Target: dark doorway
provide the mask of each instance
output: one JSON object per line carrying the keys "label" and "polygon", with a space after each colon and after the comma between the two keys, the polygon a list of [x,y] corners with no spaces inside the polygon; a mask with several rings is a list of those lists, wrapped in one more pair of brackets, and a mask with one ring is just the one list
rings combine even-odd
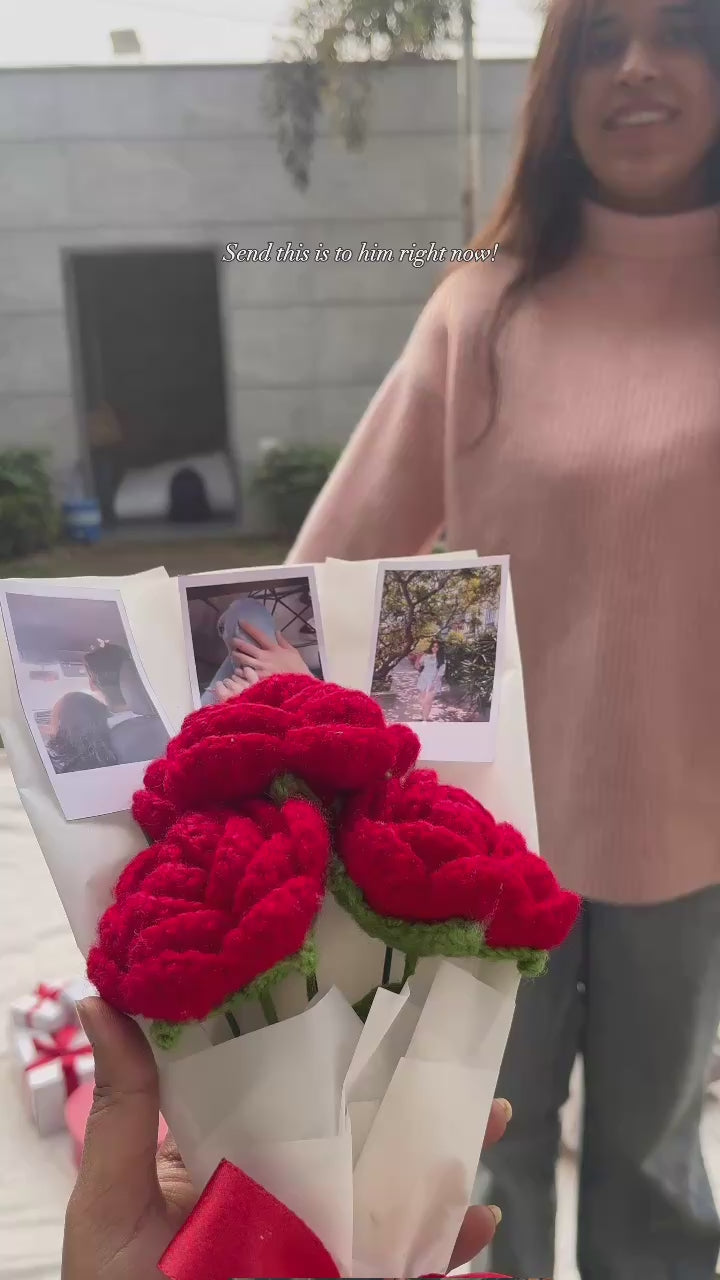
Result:
{"label": "dark doorway", "polygon": [[69,254],[67,260],[67,278],[77,370],[79,408],[87,446],[90,479],[101,504],[106,526],[128,519],[194,522],[238,518],[238,486],[228,448],[226,402],[216,257],[212,250],[143,250]]}

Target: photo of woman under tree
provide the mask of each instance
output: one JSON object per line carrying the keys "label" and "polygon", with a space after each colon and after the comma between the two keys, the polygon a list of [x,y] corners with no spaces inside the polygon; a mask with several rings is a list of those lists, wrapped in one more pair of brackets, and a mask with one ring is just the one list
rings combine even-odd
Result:
{"label": "photo of woman under tree", "polygon": [[440,722],[487,722],[490,718],[495,671],[501,584],[500,565],[458,569],[387,570],[384,579],[371,692],[391,722],[427,721]]}

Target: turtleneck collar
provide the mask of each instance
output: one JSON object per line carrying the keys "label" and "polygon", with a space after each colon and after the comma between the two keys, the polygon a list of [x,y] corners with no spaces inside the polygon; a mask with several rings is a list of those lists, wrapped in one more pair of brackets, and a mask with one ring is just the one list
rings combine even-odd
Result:
{"label": "turtleneck collar", "polygon": [[583,209],[584,247],[592,253],[619,258],[667,259],[707,257],[720,254],[720,206],[711,206],[679,214],[656,216],[642,216],[615,211],[590,201],[585,201]]}

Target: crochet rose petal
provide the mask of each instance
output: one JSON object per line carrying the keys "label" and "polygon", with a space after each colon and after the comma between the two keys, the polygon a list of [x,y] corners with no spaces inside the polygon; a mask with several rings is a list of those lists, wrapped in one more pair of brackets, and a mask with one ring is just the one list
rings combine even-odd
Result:
{"label": "crochet rose petal", "polygon": [[312,787],[318,786],[341,793],[362,788],[388,773],[394,762],[395,755],[392,741],[388,738],[386,730],[337,726],[300,727],[289,733],[286,742],[289,771],[303,779]]}
{"label": "crochet rose petal", "polygon": [[265,793],[274,780],[290,773],[308,785],[323,803],[331,807],[335,800],[392,776],[404,778],[418,757],[419,739],[404,725],[387,726],[379,705],[366,694],[304,676],[282,675],[266,679],[224,704],[201,709],[186,717],[180,733],[168,745],[166,758],[151,765],[146,772],[145,787],[134,799],[133,813],[150,840],[162,839],[181,815],[189,810],[224,806],[232,808],[248,798]]}
{"label": "crochet rose petal", "polygon": [[289,711],[292,706],[293,698],[299,695],[313,693],[318,682],[311,675],[291,674],[284,674],[270,677],[257,683],[241,694],[244,702],[271,707],[279,707]]}
{"label": "crochet rose petal", "polygon": [[167,761],[165,756],[150,763],[145,771],[144,780],[145,787],[159,795],[164,795],[165,778],[167,771]]}
{"label": "crochet rose petal", "polygon": [[388,735],[393,745],[395,756],[392,772],[395,777],[402,778],[416,765],[420,752],[421,743],[418,737],[408,726],[400,724],[388,726]]}
{"label": "crochet rose petal", "polygon": [[134,793],[132,805],[132,813],[135,820],[148,839],[154,840],[162,839],[178,816],[178,810],[165,796],[157,794],[154,790],[145,789]]}
{"label": "crochet rose petal", "polygon": [[180,733],[169,744],[167,753],[170,760],[204,739],[240,733],[260,733],[281,738],[294,721],[288,712],[279,708],[255,705],[244,697],[202,709],[186,717]]}
{"label": "crochet rose petal", "polygon": [[168,1022],[202,1020],[266,972],[298,955],[306,943],[323,898],[330,854],[330,835],[321,812],[305,799],[292,799],[279,808],[266,799],[253,799],[231,812],[189,813],[176,823],[163,841],[140,853],[121,876],[115,901],[100,920],[97,943],[88,957],[88,975],[103,996],[125,1012]]}
{"label": "crochet rose petal", "polygon": [[316,689],[312,695],[308,692],[302,706],[302,717],[305,724],[335,725],[345,728],[353,727],[374,728],[383,730],[387,728],[382,710],[376,702],[365,694],[358,691],[346,689],[339,686],[317,682]]}
{"label": "crochet rose petal", "polygon": [[560,944],[572,928],[579,909],[579,898],[561,889],[547,864],[528,850],[523,836],[508,824],[497,824],[484,807],[463,791],[440,784],[433,771],[419,771],[401,782],[391,779],[360,792],[349,803],[339,824],[337,849],[346,873],[362,893],[365,903],[379,916],[424,925],[460,920],[482,927],[488,947],[543,952]]}
{"label": "crochet rose petal", "polygon": [[274,777],[286,767],[281,742],[275,737],[253,734],[206,738],[174,757],[169,763],[166,785],[167,796],[179,807],[196,809],[202,806],[232,805],[265,791]]}

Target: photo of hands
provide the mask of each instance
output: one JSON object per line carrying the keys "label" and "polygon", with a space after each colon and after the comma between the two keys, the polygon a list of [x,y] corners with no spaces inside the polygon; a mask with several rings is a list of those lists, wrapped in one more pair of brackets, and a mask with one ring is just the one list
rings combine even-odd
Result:
{"label": "photo of hands", "polygon": [[323,680],[325,660],[314,571],[311,567],[287,567],[196,575],[179,579],[188,661],[195,707],[215,705],[225,701],[271,675],[286,673],[308,674]]}

